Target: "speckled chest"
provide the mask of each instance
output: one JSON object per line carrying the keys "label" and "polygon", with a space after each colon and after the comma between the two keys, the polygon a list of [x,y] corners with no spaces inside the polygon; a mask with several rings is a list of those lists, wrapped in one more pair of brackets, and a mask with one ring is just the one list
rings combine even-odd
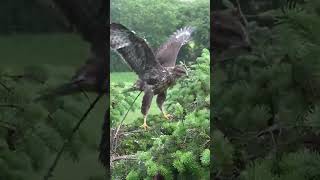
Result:
{"label": "speckled chest", "polygon": [[167,89],[175,83],[175,79],[173,74],[172,71],[169,70],[164,68],[159,69],[157,68],[150,70],[145,75],[143,78],[144,81],[147,82],[148,86],[150,86],[152,89],[154,94],[158,94],[165,91]]}

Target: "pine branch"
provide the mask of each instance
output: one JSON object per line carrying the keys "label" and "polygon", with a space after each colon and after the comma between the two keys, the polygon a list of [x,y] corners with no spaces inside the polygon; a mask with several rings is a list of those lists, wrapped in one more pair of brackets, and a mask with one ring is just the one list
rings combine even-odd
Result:
{"label": "pine branch", "polygon": [[95,106],[96,104],[99,100],[104,94],[99,94],[96,99],[95,99],[87,110],[81,118],[73,129],[70,136],[65,141],[63,145],[57,155],[52,164],[45,175],[43,179],[46,180],[48,180],[51,176],[52,178],[52,173],[57,165],[57,164],[61,157],[67,145],[69,144],[73,137],[75,133],[80,127],[80,126],[84,121],[85,119],[91,111]]}

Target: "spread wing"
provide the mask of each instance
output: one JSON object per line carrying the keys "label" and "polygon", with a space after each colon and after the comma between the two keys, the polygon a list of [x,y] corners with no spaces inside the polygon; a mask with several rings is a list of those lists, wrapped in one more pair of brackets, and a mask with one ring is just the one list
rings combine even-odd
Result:
{"label": "spread wing", "polygon": [[156,58],[162,66],[168,67],[172,67],[175,66],[176,62],[176,59],[180,49],[183,45],[190,41],[192,32],[196,29],[192,27],[185,27],[178,30],[172,35],[170,37],[163,45],[161,45],[156,54]]}
{"label": "spread wing", "polygon": [[129,30],[124,26],[120,24],[116,23],[110,23],[110,47],[118,53],[121,54],[120,55],[130,67],[133,71],[137,73],[141,77],[148,70],[160,64],[156,61],[155,57],[151,48],[150,48],[145,40],[139,37],[133,32]]}

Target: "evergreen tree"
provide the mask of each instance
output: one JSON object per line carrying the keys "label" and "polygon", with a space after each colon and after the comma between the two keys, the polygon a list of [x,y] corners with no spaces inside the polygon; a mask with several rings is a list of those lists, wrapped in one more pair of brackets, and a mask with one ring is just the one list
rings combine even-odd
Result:
{"label": "evergreen tree", "polygon": [[[58,83],[65,79],[65,75],[54,74],[52,68],[41,66],[25,67],[23,73],[19,73],[10,69],[2,69],[0,76],[0,175],[0,179],[9,180],[36,180],[42,178],[44,172],[46,172],[52,156],[56,154],[64,142],[70,135],[75,124],[82,114],[84,107],[78,104],[88,105],[86,98],[82,95],[77,95],[67,98],[61,98],[51,99],[47,101],[36,101],[35,99],[39,96],[39,92],[43,91],[52,86],[54,87]],[[79,153],[85,148],[92,148],[92,143],[87,141],[88,134],[81,128],[75,135],[72,141],[67,147],[64,152],[65,157],[70,158],[76,161],[80,158]]]}
{"label": "evergreen tree", "polygon": [[[209,122],[210,90],[210,74],[209,70],[210,58],[209,51],[204,49],[201,56],[190,67],[189,77],[178,82],[173,88],[168,91],[168,97],[165,105],[169,113],[175,116],[170,122],[166,120],[160,115],[149,115],[148,120],[151,130],[145,131],[139,126],[143,120],[142,117],[137,119],[126,119],[129,121],[121,127],[116,140],[112,140],[111,152],[112,179],[126,179],[130,180],[137,179],[151,179],[155,176],[161,176],[168,180],[178,178],[209,179],[210,152],[209,148],[210,142],[209,131],[210,127]],[[130,106],[134,99],[135,93],[122,94],[123,89],[127,88],[126,85],[112,84],[111,91],[111,117],[112,131],[111,138],[114,137],[115,132],[126,111]],[[135,104],[134,109],[138,108]]]}
{"label": "evergreen tree", "polygon": [[[213,179],[244,179],[248,180],[265,179],[299,179],[303,180],[320,179],[318,158],[319,154],[319,86],[320,61],[319,56],[320,40],[318,34],[320,26],[319,1],[312,0],[293,9],[284,9],[284,15],[278,21],[278,25],[271,29],[257,26],[255,22],[250,22],[249,28],[254,50],[253,53],[229,60],[224,66],[218,65],[214,68],[213,85],[214,100],[212,104],[214,121],[213,120],[212,136],[214,140],[213,151],[214,160],[213,165]],[[278,9],[277,15],[282,12]]]}

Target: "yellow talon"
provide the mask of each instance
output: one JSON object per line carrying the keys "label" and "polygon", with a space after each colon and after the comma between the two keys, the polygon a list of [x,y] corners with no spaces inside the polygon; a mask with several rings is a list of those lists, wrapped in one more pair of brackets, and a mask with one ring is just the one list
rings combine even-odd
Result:
{"label": "yellow talon", "polygon": [[172,115],[165,113],[163,113],[164,118],[168,120],[170,120],[172,117]]}
{"label": "yellow talon", "polygon": [[150,128],[145,122],[144,124],[139,127],[143,127],[145,131],[146,130],[149,128]]}

